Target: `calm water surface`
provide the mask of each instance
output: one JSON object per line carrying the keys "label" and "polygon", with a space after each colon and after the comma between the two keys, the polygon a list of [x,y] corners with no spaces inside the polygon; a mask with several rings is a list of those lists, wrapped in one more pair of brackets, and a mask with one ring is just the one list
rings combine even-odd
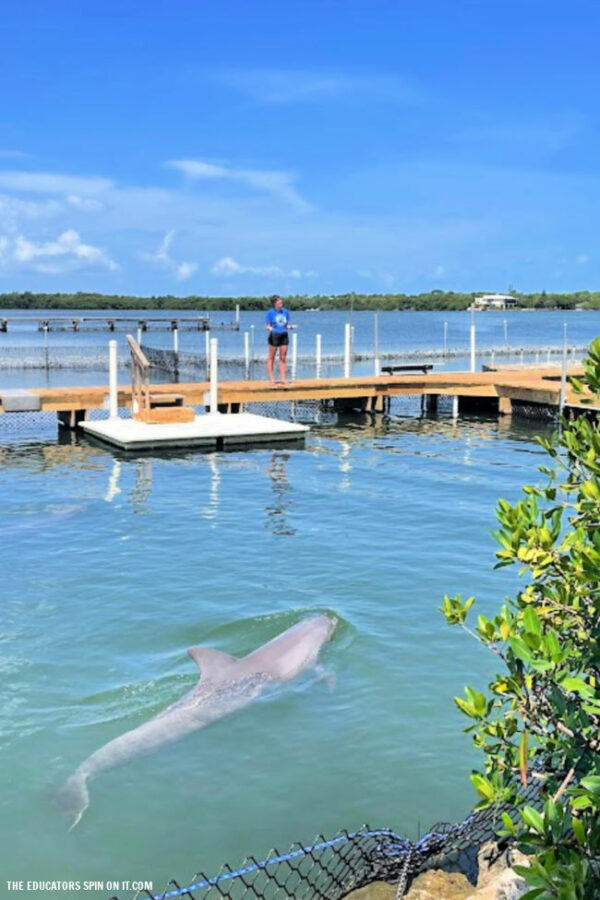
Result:
{"label": "calm water surface", "polygon": [[[35,440],[19,429],[5,434],[0,449],[2,599],[0,633],[0,755],[4,784],[0,799],[5,878],[150,879],[158,890],[171,875],[181,882],[201,868],[213,874],[225,860],[235,865],[247,852],[261,856],[269,849],[367,822],[411,835],[439,820],[459,820],[474,802],[467,776],[476,759],[451,698],[467,683],[482,685],[496,662],[468,636],[447,627],[437,609],[445,592],[477,595],[483,610],[492,611],[517,584],[513,570],[494,571],[493,508],[499,495],[515,500],[522,484],[537,480],[542,454],[532,438],[545,424],[480,418],[453,420],[440,413],[439,419],[397,414],[388,424],[354,421],[312,429],[305,448],[119,458],[84,441]],[[72,833],[55,802],[56,791],[85,757],[110,739],[150,718],[193,686],[197,676],[185,648],[200,643],[241,656],[314,611],[329,611],[340,623],[322,658],[329,677],[311,674],[188,739],[101,775],[91,782],[91,807]]]}

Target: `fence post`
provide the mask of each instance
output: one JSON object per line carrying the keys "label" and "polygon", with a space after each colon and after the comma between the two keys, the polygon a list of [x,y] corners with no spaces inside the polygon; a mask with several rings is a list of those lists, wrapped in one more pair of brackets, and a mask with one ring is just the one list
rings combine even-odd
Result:
{"label": "fence post", "polygon": [[210,413],[218,413],[218,342],[217,338],[210,338]]}
{"label": "fence post", "polygon": [[235,326],[237,330],[239,330],[240,324],[240,305],[236,303],[235,312]]}
{"label": "fence post", "polygon": [[292,361],[291,370],[292,381],[296,380],[297,362],[297,339],[298,337],[296,332],[293,332],[292,337]]}
{"label": "fence post", "polygon": [[255,326],[251,324],[250,329],[250,360],[251,372],[250,376],[253,380],[254,376],[254,371],[255,349]]}
{"label": "fence post", "polygon": [[567,364],[567,323],[563,323],[563,338],[562,359],[561,380],[559,406],[559,413],[562,415],[566,399]]}
{"label": "fence post", "polygon": [[113,419],[118,417],[117,375],[118,366],[117,351],[117,340],[109,340],[109,418]]}
{"label": "fence post", "polygon": [[322,345],[322,338],[321,334],[316,334],[316,378],[320,380],[321,374]]}
{"label": "fence post", "polygon": [[344,360],[344,377],[346,378],[350,377],[351,371],[351,325],[347,322],[345,325]]}
{"label": "fence post", "polygon": [[204,333],[205,335],[205,353],[206,371],[207,379],[210,375],[210,330],[206,329]]}

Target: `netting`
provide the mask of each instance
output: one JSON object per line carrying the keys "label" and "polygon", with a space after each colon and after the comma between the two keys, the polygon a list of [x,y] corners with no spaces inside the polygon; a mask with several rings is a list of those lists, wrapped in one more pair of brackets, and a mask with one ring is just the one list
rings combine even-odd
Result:
{"label": "netting", "polygon": [[[199,872],[187,883],[183,885],[173,879],[158,894],[146,889],[135,893],[134,898],[150,898],[154,900],[172,900],[183,897],[193,900],[282,900],[288,898],[327,900],[341,900],[347,893],[376,881],[384,881],[398,885],[397,898],[401,896],[418,874],[430,868],[442,868],[448,871],[461,871],[474,882],[477,877],[477,852],[484,843],[496,837],[501,825],[500,816],[503,811],[515,813],[510,806],[497,806],[475,812],[457,825],[437,824],[427,834],[415,841],[404,838],[389,829],[372,829],[366,826],[354,832],[344,830],[329,840],[320,834],[311,845],[293,844],[285,853],[273,848],[262,861],[251,856],[236,870],[225,864],[215,877]],[[525,793],[525,801],[535,805],[539,797],[541,781],[534,781]],[[115,894],[110,900],[123,900]]]}
{"label": "netting", "polygon": [[[144,344],[143,351],[152,367],[175,374],[184,371],[200,374],[202,378],[207,377],[208,363],[206,355],[202,353],[194,353],[151,347]],[[484,357],[494,364],[497,360],[506,362],[511,360],[524,361],[526,356],[537,364],[558,364],[558,358],[563,352],[563,346],[545,347],[500,347],[478,348],[477,356]],[[385,351],[380,354],[380,360],[401,362],[411,360],[443,360],[465,357],[465,348],[432,349]],[[219,371],[223,368],[234,370],[239,378],[253,378],[255,366],[260,365],[262,374],[267,353],[254,354],[247,360],[240,356],[227,356],[219,358]],[[343,363],[344,357],[342,353],[327,353],[321,357],[320,374],[326,378],[330,368],[338,367]],[[303,375],[313,376],[316,371],[316,356],[309,354],[299,354],[297,364],[303,371]],[[583,346],[568,347],[569,362],[573,365],[575,354],[585,352],[587,348]],[[358,363],[373,359],[373,353],[353,353],[353,360]],[[292,364],[292,356],[288,353],[288,369]]]}

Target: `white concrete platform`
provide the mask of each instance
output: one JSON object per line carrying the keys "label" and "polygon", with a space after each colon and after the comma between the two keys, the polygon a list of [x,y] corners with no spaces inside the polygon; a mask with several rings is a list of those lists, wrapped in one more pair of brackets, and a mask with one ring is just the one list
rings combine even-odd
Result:
{"label": "white concrete platform", "polygon": [[196,416],[193,422],[177,424],[150,424],[128,419],[112,419],[82,422],[81,426],[85,433],[102,441],[125,450],[193,447],[220,449],[238,445],[249,445],[281,441],[302,440],[309,430],[307,426],[249,413],[225,414],[207,414]]}

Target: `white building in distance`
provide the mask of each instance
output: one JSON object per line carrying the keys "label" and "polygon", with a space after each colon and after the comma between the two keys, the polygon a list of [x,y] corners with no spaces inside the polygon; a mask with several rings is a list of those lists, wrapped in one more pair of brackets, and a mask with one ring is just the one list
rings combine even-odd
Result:
{"label": "white building in distance", "polygon": [[499,294],[486,294],[475,298],[469,309],[478,310],[502,310],[518,308],[519,304],[517,299],[513,295]]}

